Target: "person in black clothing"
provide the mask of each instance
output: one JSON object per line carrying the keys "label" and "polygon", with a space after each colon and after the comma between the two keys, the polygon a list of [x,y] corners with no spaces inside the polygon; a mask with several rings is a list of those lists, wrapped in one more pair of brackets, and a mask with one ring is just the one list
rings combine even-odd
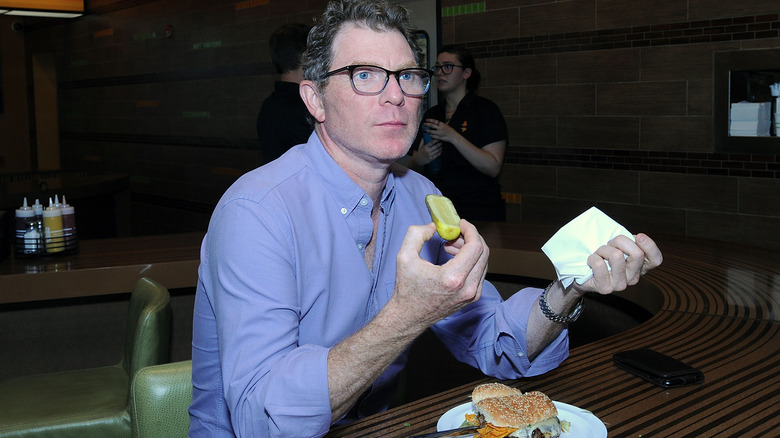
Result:
{"label": "person in black clothing", "polygon": [[[474,93],[478,86],[480,77],[472,55],[461,46],[449,45],[440,50],[434,70],[441,102],[425,112],[409,166],[423,174],[436,184],[443,194],[451,199],[461,217],[467,220],[506,221],[505,203],[502,198],[497,177],[500,173],[508,140],[508,132],[505,120],[497,105],[491,101]],[[429,140],[424,138],[423,133],[430,134]]]}
{"label": "person in black clothing", "polygon": [[276,159],[293,146],[307,141],[313,129],[308,119],[309,113],[299,95],[299,84],[303,79],[303,72],[301,64],[301,58],[306,49],[307,38],[310,27],[300,23],[291,23],[283,26],[274,31],[269,39],[269,46],[271,59],[277,71],[281,75],[280,80],[275,82],[275,89],[264,101],[259,112],[256,123],[259,143],[266,163]]}

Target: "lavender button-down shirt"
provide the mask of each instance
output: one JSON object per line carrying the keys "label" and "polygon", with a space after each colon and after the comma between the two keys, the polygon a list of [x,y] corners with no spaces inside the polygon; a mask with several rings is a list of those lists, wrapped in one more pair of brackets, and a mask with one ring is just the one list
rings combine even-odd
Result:
{"label": "lavender button-down shirt", "polygon": [[[406,360],[405,352],[389,367],[344,419],[332,419],[327,378],[327,358],[329,349],[363,327],[386,304],[394,291],[396,256],[409,226],[431,222],[423,199],[427,193],[440,193],[427,179],[402,167],[393,167],[382,197],[373,268],[368,270],[363,253],[373,231],[371,199],[335,164],[314,133],[307,144],[296,146],[279,159],[241,177],[220,199],[201,247],[201,260],[194,312],[192,395],[190,437],[323,436],[335,420],[348,421],[386,409]],[[504,303],[493,286],[486,282],[481,299],[438,323],[432,329],[458,359],[480,368],[485,373],[502,379],[539,374],[557,366],[568,354],[568,340],[565,332],[530,364],[525,354],[525,328],[531,306],[541,291],[534,289],[519,292]],[[425,244],[420,256],[434,263],[443,263],[450,258],[442,249],[443,242],[437,237]]]}

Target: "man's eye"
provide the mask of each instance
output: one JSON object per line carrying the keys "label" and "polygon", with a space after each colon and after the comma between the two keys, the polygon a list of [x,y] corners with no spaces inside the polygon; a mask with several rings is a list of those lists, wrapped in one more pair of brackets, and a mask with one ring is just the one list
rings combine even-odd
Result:
{"label": "man's eye", "polygon": [[370,72],[364,71],[357,71],[359,72],[355,72],[354,77],[355,79],[362,80],[369,80],[372,76]]}

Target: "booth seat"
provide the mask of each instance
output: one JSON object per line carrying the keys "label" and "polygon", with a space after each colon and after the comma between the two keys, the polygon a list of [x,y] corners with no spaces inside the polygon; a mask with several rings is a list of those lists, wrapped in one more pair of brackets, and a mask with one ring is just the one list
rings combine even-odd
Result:
{"label": "booth seat", "polygon": [[114,365],[88,369],[16,377],[0,382],[0,438],[11,437],[106,438],[130,436],[129,392],[132,379],[138,371],[146,367],[166,362],[169,356],[171,321],[170,294],[164,286],[148,278],[141,278],[135,285],[130,298],[123,356],[120,362]]}
{"label": "booth seat", "polygon": [[132,438],[174,438],[187,436],[189,427],[189,419],[188,408],[192,400],[192,385],[191,381],[192,367],[192,360],[177,362],[147,367],[139,371],[133,379],[131,386],[130,401],[131,423]]}

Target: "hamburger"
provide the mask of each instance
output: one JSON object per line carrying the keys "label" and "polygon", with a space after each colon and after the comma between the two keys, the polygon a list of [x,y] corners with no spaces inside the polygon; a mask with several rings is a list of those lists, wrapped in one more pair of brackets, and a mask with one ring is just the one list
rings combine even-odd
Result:
{"label": "hamburger", "polygon": [[519,390],[500,384],[487,384],[491,387],[485,388],[481,385],[475,388],[472,394],[472,403],[476,414],[471,418],[467,417],[467,421],[482,426],[478,431],[480,438],[502,438],[506,437],[523,438],[558,438],[561,433],[561,423],[557,417],[558,412],[553,402],[544,394],[538,391],[523,393]]}
{"label": "hamburger", "polygon": [[521,390],[499,383],[488,383],[476,386],[472,392],[472,403],[477,403],[485,399],[490,398],[502,397],[512,395],[522,395]]}

